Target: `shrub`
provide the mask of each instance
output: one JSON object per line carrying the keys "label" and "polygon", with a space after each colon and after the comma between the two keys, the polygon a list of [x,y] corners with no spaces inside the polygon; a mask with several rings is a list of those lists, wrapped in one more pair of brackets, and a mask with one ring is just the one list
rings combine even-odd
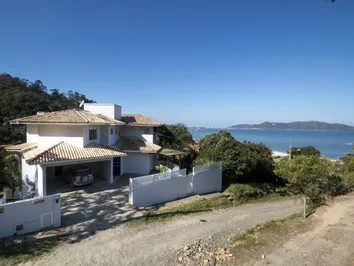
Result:
{"label": "shrub", "polygon": [[278,162],[275,169],[275,173],[286,181],[286,185],[289,190],[290,191],[296,194],[304,194],[312,201],[315,206],[322,205],[328,196],[333,196],[339,194],[343,191],[343,182],[342,177],[336,174],[333,162],[325,158],[322,158],[315,155],[309,156],[300,155],[295,157],[291,160],[283,159]]}
{"label": "shrub", "polygon": [[237,184],[233,184],[228,187],[225,191],[225,192],[229,194],[238,202],[245,202],[251,199],[261,198],[270,194],[276,193],[276,190],[278,186],[274,184],[264,183],[257,183],[243,184],[239,183]]}
{"label": "shrub", "polygon": [[[316,147],[310,146],[306,146],[304,147],[292,147],[291,151],[291,155],[293,156],[297,156],[301,155],[310,156],[314,155],[316,156],[320,156],[320,151],[315,148]],[[289,151],[288,152],[289,154]]]}
{"label": "shrub", "polygon": [[198,160],[203,161],[222,162],[223,174],[223,180],[224,186],[232,183],[241,182],[276,182],[275,175],[273,174],[274,162],[272,158],[270,149],[263,144],[258,144],[247,142],[242,143],[234,139],[230,133],[222,130],[215,134],[209,134],[200,141],[200,147]]}

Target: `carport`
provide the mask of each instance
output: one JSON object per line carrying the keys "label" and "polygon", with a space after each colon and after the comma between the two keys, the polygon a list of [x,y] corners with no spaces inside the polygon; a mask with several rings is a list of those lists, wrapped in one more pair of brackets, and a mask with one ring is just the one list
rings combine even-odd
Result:
{"label": "carport", "polygon": [[80,168],[84,169],[86,168],[90,170],[94,177],[93,185],[99,185],[113,182],[113,174],[112,170],[113,168],[112,159],[107,160],[101,160],[79,161],[75,163],[71,162],[68,164],[55,164],[46,166],[46,182],[47,190],[46,188],[47,195],[58,193],[60,193],[82,188],[83,187],[73,188],[71,187],[67,175],[65,175],[67,171],[73,168]]}
{"label": "carport", "polygon": [[[27,152],[23,154],[22,169],[23,174],[26,173],[25,179],[23,177],[24,183],[31,179],[35,181],[28,181],[30,182],[35,183],[36,189],[41,197],[50,194],[57,193],[73,190],[70,186],[70,182],[67,182],[63,176],[67,170],[76,166],[83,166],[90,169],[94,177],[94,184],[113,183],[113,160],[117,157],[126,156],[126,154],[114,148],[95,143],[91,143],[83,148],[78,147],[69,143],[61,142],[47,149],[38,148]],[[35,178],[27,178],[32,176]]]}

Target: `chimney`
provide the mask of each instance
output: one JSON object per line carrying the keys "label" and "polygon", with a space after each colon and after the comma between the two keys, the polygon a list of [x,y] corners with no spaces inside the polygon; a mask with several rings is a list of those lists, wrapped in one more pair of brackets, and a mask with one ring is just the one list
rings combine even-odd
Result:
{"label": "chimney", "polygon": [[84,103],[84,110],[89,111],[96,114],[101,114],[106,116],[117,120],[121,119],[121,111],[122,107],[120,105],[114,104],[109,104],[89,103]]}

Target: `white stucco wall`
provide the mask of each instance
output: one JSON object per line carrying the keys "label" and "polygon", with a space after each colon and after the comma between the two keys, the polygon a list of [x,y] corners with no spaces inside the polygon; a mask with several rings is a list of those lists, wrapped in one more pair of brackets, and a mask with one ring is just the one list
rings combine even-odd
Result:
{"label": "white stucco wall", "polygon": [[106,180],[107,182],[112,183],[113,181],[113,159],[108,160],[91,163],[86,163],[85,165],[89,168],[95,177],[96,178],[102,178]]}
{"label": "white stucco wall", "polygon": [[102,114],[112,118],[115,119],[121,119],[121,106],[114,104],[104,104],[90,103],[86,103],[88,104],[84,104],[84,110],[90,111],[90,112],[98,114]]}
{"label": "white stucco wall", "polygon": [[39,136],[38,135],[38,126],[36,125],[27,125],[26,135],[26,139],[28,143],[38,143]]}
{"label": "white stucco wall", "polygon": [[61,227],[61,204],[60,193],[55,195],[47,196],[43,198],[35,198],[18,201],[2,205],[2,212],[0,212],[0,238],[3,238],[15,235],[15,234],[19,235],[40,230],[46,227],[52,226],[57,227]]}
{"label": "white stucco wall", "polygon": [[121,127],[120,135],[123,136],[135,136],[144,139],[149,142],[153,143],[154,139],[154,131],[153,127],[131,127],[123,126],[125,127]]}
{"label": "white stucco wall", "polygon": [[[108,145],[112,145],[116,144],[117,141],[119,137],[120,133],[119,127],[117,126],[109,126],[108,129]],[[111,134],[111,129],[113,130],[113,134]]]}
{"label": "white stucco wall", "polygon": [[222,172],[221,163],[215,163],[215,164],[200,166],[193,168],[193,174],[186,175],[186,169],[170,172],[144,176],[130,179],[129,203],[135,206],[149,206],[184,197],[193,194],[203,194],[222,190]]}
{"label": "white stucco wall", "polygon": [[38,178],[38,175],[37,170],[38,166],[34,165],[28,165],[24,159],[22,157],[21,162],[21,166],[22,180],[25,180],[27,175],[29,179],[29,180],[33,182],[37,182]]}
{"label": "white stucco wall", "polygon": [[[83,147],[83,126],[63,125],[38,125],[38,137],[37,141],[33,141],[38,143],[39,147],[53,145],[61,141],[64,141],[70,143],[79,147]],[[35,138],[34,134],[30,134],[32,136],[29,138]],[[26,135],[28,139],[29,134]],[[27,138],[27,142],[33,142],[29,141]]]}
{"label": "white stucco wall", "polygon": [[39,196],[46,196],[46,180],[47,182],[46,173],[46,166],[41,165],[37,165],[38,179],[38,183],[37,183],[38,188],[37,193],[38,191]]}
{"label": "white stucco wall", "polygon": [[[102,143],[101,129],[105,127],[105,126],[90,125],[88,126],[83,126],[83,146],[85,146],[91,142]],[[92,129],[96,129],[97,131],[97,139],[95,140],[89,140],[89,130]],[[104,134],[103,136],[105,136]]]}
{"label": "white stucco wall", "polygon": [[154,160],[151,158],[155,155],[140,153],[127,153],[127,156],[123,157],[122,158],[122,173],[130,173],[145,174],[143,175],[149,174],[152,169],[153,169],[153,165],[152,164]]}

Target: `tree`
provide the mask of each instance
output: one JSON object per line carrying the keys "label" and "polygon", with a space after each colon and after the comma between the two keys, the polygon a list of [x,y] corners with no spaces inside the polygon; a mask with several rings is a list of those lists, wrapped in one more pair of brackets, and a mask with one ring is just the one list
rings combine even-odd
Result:
{"label": "tree", "polygon": [[16,190],[16,189],[21,187],[21,183],[22,181],[18,158],[16,156],[1,149],[0,154],[0,166],[2,170],[1,169],[0,178],[0,183],[3,186],[10,188],[12,191],[12,195],[13,197]]}
{"label": "tree", "polygon": [[270,150],[263,144],[257,144],[248,142],[242,143],[234,139],[229,132],[222,130],[215,134],[210,134],[204,137],[200,142],[199,155],[196,162],[203,161],[222,162],[223,174],[223,179],[224,185],[237,182],[275,182],[276,180],[273,173],[274,165]]}
{"label": "tree", "polygon": [[25,126],[14,126],[9,124],[9,121],[16,118],[27,116],[34,115],[39,111],[49,112],[50,111],[56,111],[79,107],[79,103],[83,100],[86,102],[94,102],[86,98],[86,96],[77,92],[72,92],[68,95],[62,93],[57,89],[50,90],[49,94],[46,86],[39,80],[33,82],[6,74],[0,74],[0,144],[7,143],[16,143],[25,141]]}
{"label": "tree", "polygon": [[274,171],[279,177],[284,178],[287,187],[292,193],[299,194],[303,194],[310,198],[315,206],[319,205],[325,202],[327,196],[332,196],[338,194],[342,191],[342,178],[336,173],[333,162],[327,159],[315,155],[309,156],[300,155],[295,157],[291,160],[283,159],[278,162]]}
{"label": "tree", "polygon": [[4,177],[5,173],[4,169],[5,167],[5,158],[7,154],[6,150],[4,148],[0,147],[0,191],[2,191],[4,186],[6,185]]}
{"label": "tree", "polygon": [[156,134],[158,138],[158,145],[159,145],[165,148],[170,148],[183,151],[185,149],[189,147],[189,145],[194,143],[194,142],[193,138],[186,125],[179,123],[180,124],[170,125],[164,125],[158,128]]}
{"label": "tree", "polygon": [[[310,146],[306,146],[304,147],[292,147],[291,151],[291,155],[294,156],[304,155],[305,156],[310,156],[314,155],[316,156],[320,156],[320,151],[315,148],[316,147]],[[288,152],[289,154],[289,151]]]}

